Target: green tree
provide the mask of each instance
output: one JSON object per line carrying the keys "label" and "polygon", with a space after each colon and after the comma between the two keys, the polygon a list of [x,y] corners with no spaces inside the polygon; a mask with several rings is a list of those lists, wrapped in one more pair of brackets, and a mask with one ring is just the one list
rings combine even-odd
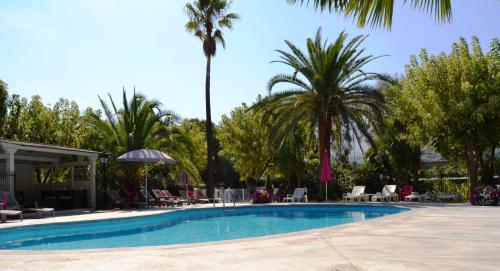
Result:
{"label": "green tree", "polygon": [[263,112],[264,119],[272,122],[272,127],[270,133],[270,143],[275,144],[281,144],[286,135],[300,127],[306,127],[311,133],[317,129],[318,135],[318,156],[321,160],[325,150],[330,154],[332,130],[339,134],[343,129],[364,135],[369,141],[373,142],[370,133],[370,123],[381,120],[384,98],[378,90],[366,83],[372,80],[388,80],[385,76],[376,73],[364,72],[363,66],[377,58],[370,55],[363,57],[364,49],[358,49],[365,37],[358,36],[347,42],[347,35],[343,31],[332,44],[328,44],[322,40],[320,28],[315,39],[307,39],[307,55],[289,41],[285,41],[291,52],[277,50],[281,55],[281,60],[275,61],[286,65],[294,70],[293,74],[279,74],[271,78],[268,84],[270,93],[276,84],[285,83],[292,86],[290,89],[271,94],[253,106],[255,110]]}
{"label": "green tree", "polygon": [[250,178],[259,179],[265,174],[275,174],[273,167],[273,154],[267,143],[268,129],[261,122],[262,114],[254,114],[248,111],[248,106],[244,104],[235,108],[231,111],[230,116],[223,115],[220,126],[218,130],[218,136],[222,148],[221,155],[229,157],[233,160],[236,169],[240,174],[242,181]]}
{"label": "green tree", "polygon": [[[175,124],[177,118],[173,112],[161,109],[161,103],[147,99],[143,96],[135,93],[129,102],[125,90],[123,92],[123,108],[118,109],[113,99],[110,97],[111,107],[103,99],[99,97],[100,102],[106,119],[102,119],[100,114],[94,113],[88,124],[89,128],[94,129],[98,132],[98,138],[102,145],[102,150],[116,155],[120,155],[129,151],[146,148],[162,150],[168,152],[177,162],[179,168],[186,170],[192,177],[199,178],[198,173],[187,152],[192,151],[192,145],[190,141],[179,129]],[[137,182],[142,180],[142,174],[135,167],[128,167],[126,168],[121,168],[120,177],[131,186],[137,185]]]}
{"label": "green tree", "polygon": [[[352,17],[357,23],[358,27],[364,27],[367,23],[374,27],[382,26],[390,29],[392,25],[392,20],[394,9],[395,0],[311,0],[286,0],[291,4],[305,4],[312,2],[315,9],[322,11],[327,10],[330,12],[335,12],[339,14],[343,14],[347,17]],[[438,22],[451,22],[452,14],[451,0],[404,0],[404,4],[408,3],[413,9],[417,9],[435,17]]]}
{"label": "green tree", "polygon": [[[193,162],[199,174],[206,169],[207,165],[207,146],[205,130],[205,125],[204,121],[197,119],[185,119],[180,123],[179,128],[182,133],[191,141],[193,147],[193,151],[189,152],[190,158]],[[200,179],[196,181],[202,181]]]}
{"label": "green tree", "polygon": [[208,172],[207,189],[208,195],[212,195],[214,187],[214,142],[211,115],[210,92],[211,60],[215,56],[217,49],[217,43],[221,43],[224,48],[225,44],[222,32],[222,28],[227,28],[231,29],[234,20],[238,19],[238,15],[234,13],[229,13],[230,2],[223,0],[200,0],[186,5],[186,10],[189,20],[185,27],[187,31],[191,32],[203,42],[203,51],[207,59],[206,66],[205,96],[206,106],[206,125],[207,147],[207,168]]}
{"label": "green tree", "polygon": [[[396,97],[395,110],[400,120],[406,120],[408,127],[407,138],[423,145],[429,146],[444,156],[450,162],[463,162],[467,166],[473,189],[479,178],[479,173],[493,163],[495,150],[499,146],[500,140],[500,43],[498,39],[492,40],[489,53],[484,54],[477,38],[472,37],[472,48],[470,48],[465,39],[461,38],[459,42],[453,44],[451,52],[447,55],[443,53],[437,56],[429,56],[425,50],[421,51],[419,60],[414,55],[406,69],[406,78],[402,80],[400,89]],[[491,171],[485,178],[492,179]]]}
{"label": "green tree", "polygon": [[[234,162],[236,170],[240,173],[240,178],[243,180],[253,179],[257,180],[267,177],[275,179],[286,179],[289,186],[293,180],[295,185],[300,186],[306,172],[306,155],[310,149],[309,140],[309,136],[302,127],[298,127],[293,133],[289,133],[284,139],[282,144],[269,144],[268,140],[271,129],[270,124],[262,121],[263,117],[263,113],[250,110],[246,104],[242,104],[232,110],[230,116],[223,115],[221,123],[218,129],[218,136],[222,148],[221,155],[229,158]],[[260,96],[257,101],[261,100]]]}
{"label": "green tree", "polygon": [[7,117],[8,97],[8,91],[7,84],[1,80],[0,81],[0,137],[3,137],[5,134],[5,125],[4,127]]}

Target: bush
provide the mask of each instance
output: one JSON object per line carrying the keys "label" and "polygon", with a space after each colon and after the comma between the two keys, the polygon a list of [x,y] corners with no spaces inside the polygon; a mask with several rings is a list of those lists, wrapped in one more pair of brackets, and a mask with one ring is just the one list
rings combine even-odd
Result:
{"label": "bush", "polygon": [[251,194],[252,203],[270,203],[271,201],[270,195],[265,187],[258,187],[255,192]]}

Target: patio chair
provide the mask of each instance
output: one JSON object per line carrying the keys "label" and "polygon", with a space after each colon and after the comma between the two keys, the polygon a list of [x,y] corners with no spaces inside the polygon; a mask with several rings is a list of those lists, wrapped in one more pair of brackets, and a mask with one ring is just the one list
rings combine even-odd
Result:
{"label": "patio chair", "polygon": [[385,185],[381,192],[377,192],[376,194],[372,196],[372,201],[376,202],[377,201],[392,201],[390,200],[398,201],[399,199],[399,197],[397,193],[396,192],[397,185]]}
{"label": "patio chair", "polygon": [[406,201],[406,196],[409,196],[413,194],[414,193],[413,188],[413,186],[409,184],[408,184],[401,186],[399,193],[399,198]]}
{"label": "patio chair", "polygon": [[348,201],[352,200],[355,201],[355,200],[362,201],[360,200],[364,199],[364,194],[365,186],[354,186],[351,192],[349,194],[349,192],[343,195],[343,199],[344,201]]}
{"label": "patio chair", "polygon": [[[52,216],[55,216],[54,208],[41,208],[38,206],[38,202],[32,202],[21,205],[18,203],[14,196],[8,192],[4,191],[0,191],[0,200],[6,210],[26,212],[34,212],[36,213],[38,218],[40,218],[45,214],[52,214]],[[16,214],[11,214],[14,215]]]}
{"label": "patio chair", "polygon": [[299,202],[303,199],[306,201],[304,202],[308,202],[307,195],[307,188],[295,188],[293,195],[290,195],[290,194],[283,198],[283,202],[295,202],[296,199],[298,203]]}
{"label": "patio chair", "polygon": [[116,190],[111,190],[106,192],[108,196],[111,200],[113,206],[111,207],[117,207],[121,209],[123,207],[127,204],[126,200],[122,198]]}
{"label": "patio chair", "polygon": [[172,207],[174,205],[180,206],[179,207],[183,205],[184,203],[184,201],[180,200],[176,197],[175,197],[167,190],[160,190],[164,198],[165,198],[170,202],[172,203]]}
{"label": "patio chair", "polygon": [[190,197],[189,192],[190,191],[186,192],[185,190],[179,190],[179,194],[180,194],[182,199],[188,204],[194,204],[196,203],[195,198],[194,200],[192,193]]}
{"label": "patio chair", "polygon": [[138,192],[134,191],[130,191],[126,188],[123,188],[123,194],[125,198],[126,204],[127,202],[127,207],[129,208],[133,205],[135,205],[137,207],[139,207],[141,205],[139,197]]}
{"label": "patio chair", "polygon": [[223,202],[223,196],[224,198],[223,191],[225,189],[221,188],[214,188],[214,193],[212,198],[209,198],[209,201],[213,202],[215,207],[215,203],[218,202]]}
{"label": "patio chair", "polygon": [[209,203],[209,199],[206,196],[201,189],[199,189],[195,188],[194,191],[193,198],[194,198],[196,203]]}
{"label": "patio chair", "polygon": [[[161,203],[154,198],[149,191],[146,191],[142,189],[141,188],[140,193],[141,197],[140,198],[141,202],[146,204],[148,206],[160,206],[161,208]],[[146,196],[147,194],[147,197]],[[146,200],[147,199],[147,202]]]}

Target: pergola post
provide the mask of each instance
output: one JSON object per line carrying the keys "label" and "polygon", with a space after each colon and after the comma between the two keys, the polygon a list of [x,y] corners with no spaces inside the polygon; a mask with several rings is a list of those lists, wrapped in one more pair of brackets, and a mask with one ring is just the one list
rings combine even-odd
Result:
{"label": "pergola post", "polygon": [[89,202],[89,207],[95,209],[96,207],[96,163],[97,157],[95,156],[90,156],[88,157],[90,164],[90,175]]}
{"label": "pergola post", "polygon": [[[15,173],[15,153],[16,153],[18,149],[13,147],[3,147],[4,151],[6,152],[8,156],[6,160],[6,176],[11,176],[13,175],[10,175]],[[15,189],[14,178],[7,178],[10,179],[9,186],[9,191],[13,196],[15,192]]]}

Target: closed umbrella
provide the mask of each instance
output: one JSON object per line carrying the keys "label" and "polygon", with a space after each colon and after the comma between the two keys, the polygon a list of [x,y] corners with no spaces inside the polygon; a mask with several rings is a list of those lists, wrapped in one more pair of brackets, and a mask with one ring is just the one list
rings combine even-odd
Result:
{"label": "closed umbrella", "polygon": [[182,171],[180,175],[180,177],[181,183],[185,185],[186,193],[186,195],[189,199],[189,189],[188,191],[189,179],[188,174],[184,171]]}
{"label": "closed umbrella", "polygon": [[328,199],[328,193],[327,186],[328,182],[332,181],[331,169],[330,164],[330,158],[327,150],[324,151],[322,162],[320,179],[321,183],[325,183],[325,194],[326,202]]}
{"label": "closed umbrella", "polygon": [[[166,154],[160,151],[156,150],[142,149],[131,151],[118,157],[118,162],[129,162],[144,163],[146,167],[145,182],[145,192],[146,203],[148,203],[147,176],[147,171],[148,173],[147,167],[148,163],[161,164],[171,164],[175,163],[175,160]],[[149,208],[149,203],[148,206]]]}

